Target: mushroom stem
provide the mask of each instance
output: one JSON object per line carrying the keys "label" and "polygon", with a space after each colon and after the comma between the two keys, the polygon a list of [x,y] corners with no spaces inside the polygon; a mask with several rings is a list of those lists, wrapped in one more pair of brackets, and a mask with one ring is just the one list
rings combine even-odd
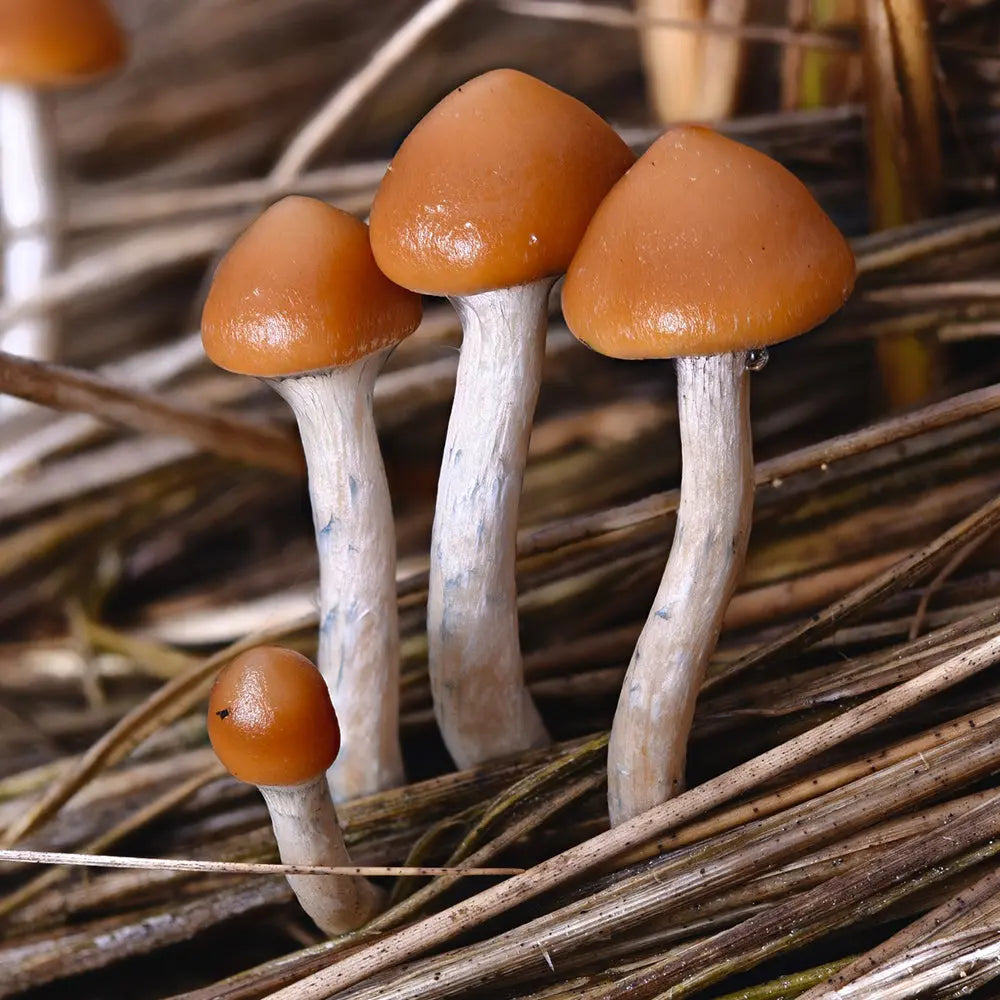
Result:
{"label": "mushroom stem", "polygon": [[[55,201],[55,172],[51,147],[48,140],[44,96],[30,88],[9,83],[0,85],[0,215],[4,234],[3,275],[5,298],[13,304],[33,296],[53,267],[56,251],[54,229]],[[21,319],[0,334],[0,350],[34,359],[49,360],[53,357],[55,330],[51,317],[40,315]],[[0,409],[10,412],[24,405],[11,397],[1,397]]]}
{"label": "mushroom stem", "polygon": [[669,799],[683,789],[687,744],[699,689],[722,626],[723,616],[742,568],[749,536],[753,499],[752,448],[749,417],[749,390],[745,352],[676,359],[682,459],[681,497],[671,552],[652,609],[639,638],[623,684],[609,743],[609,807],[612,825],[619,824]]}
{"label": "mushroom stem", "polygon": [[399,639],[395,573],[396,553],[395,530],[389,494],[372,408],[374,384],[389,351],[384,349],[349,365],[313,374],[268,380],[295,412],[306,458],[319,561],[320,628],[317,664],[337,708],[342,734],[342,751],[328,773],[333,798],[341,801],[400,785],[405,781],[399,737]]}
{"label": "mushroom stem", "polygon": [[[293,786],[259,786],[267,806],[282,863],[315,866],[351,866],[352,862],[344,841],[325,776],[321,775],[312,780]],[[384,894],[363,877],[335,875],[288,875],[287,879],[301,906],[322,931],[329,935],[343,934],[358,927],[381,909]]]}
{"label": "mushroom stem", "polygon": [[552,277],[528,284],[453,298],[464,332],[454,398],[439,481],[431,546],[428,607],[429,667],[435,713],[445,744],[460,769],[550,742],[549,736],[524,683],[519,637],[515,571],[518,508],[532,420],[540,384]]}

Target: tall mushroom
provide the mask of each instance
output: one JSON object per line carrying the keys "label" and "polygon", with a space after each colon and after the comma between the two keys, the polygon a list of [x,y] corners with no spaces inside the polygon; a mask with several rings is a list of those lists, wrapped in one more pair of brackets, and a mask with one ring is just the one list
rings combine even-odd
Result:
{"label": "tall mushroom", "polygon": [[271,207],[246,230],[219,264],[201,319],[205,351],[220,368],[264,378],[290,405],[297,419],[307,462],[320,569],[319,667],[340,713],[344,747],[329,776],[335,798],[342,800],[399,785],[404,779],[398,731],[399,638],[395,580],[395,534],[389,494],[373,417],[372,400],[375,381],[391,348],[417,328],[421,315],[420,297],[393,284],[376,268],[365,225],[351,216],[314,199],[289,196]]}
{"label": "tall mushroom", "polygon": [[[325,774],[336,757],[341,743],[338,721],[322,677],[310,661],[292,650],[265,646],[248,650],[229,663],[218,675],[210,696],[207,718],[208,735],[218,758],[236,779],[258,786],[267,806],[282,863],[294,865],[336,867],[351,865]],[[288,880],[303,909],[327,935],[346,933],[362,924],[381,909],[382,895],[369,881],[352,875],[288,875]]]}
{"label": "tall mushroom", "polygon": [[[4,289],[7,300],[18,301],[32,297],[52,269],[57,255],[56,205],[57,183],[46,90],[78,83],[116,68],[125,56],[125,39],[104,0],[0,0],[0,212],[4,233]],[[16,322],[0,336],[0,350],[32,358],[51,359],[54,348],[54,326],[47,317],[31,317]]]}
{"label": "tall mushroom", "polygon": [[681,498],[673,544],[659,590],[628,667],[612,730],[609,752],[609,805],[613,824],[621,822],[668,799],[682,787],[687,743],[698,691],[746,552],[753,501],[752,451],[749,418],[748,353],[810,330],[842,305],[853,287],[856,265],[845,239],[795,176],[767,156],[701,127],[673,129],[657,140],[607,196],[591,222],[568,272],[562,299],[567,325],[580,340],[603,354],[622,359],[676,358],[682,461]]}
{"label": "tall mushroom", "polygon": [[517,514],[530,428],[538,394],[551,284],[565,269],[597,204],[635,158],[613,130],[584,104],[521,72],[500,69],[473,79],[448,95],[415,127],[396,154],[375,197],[370,220],[373,251],[382,271],[402,286],[452,299],[463,325],[463,342],[437,497],[431,549],[428,613],[429,666],[436,717],[453,760],[462,768],[548,742],[548,734],[524,683],[519,641],[515,575]]}

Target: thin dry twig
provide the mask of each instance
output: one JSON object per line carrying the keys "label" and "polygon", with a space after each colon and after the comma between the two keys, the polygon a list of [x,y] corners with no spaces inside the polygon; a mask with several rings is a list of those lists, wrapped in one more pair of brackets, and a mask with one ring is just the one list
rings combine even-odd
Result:
{"label": "thin dry twig", "polygon": [[269,182],[278,187],[289,184],[321,147],[329,142],[362,102],[371,95],[383,80],[412,53],[427,36],[465,4],[467,0],[428,0],[373,53],[364,62],[361,68],[342,85],[316,114],[306,122],[288,145],[269,175]]}
{"label": "thin dry twig", "polygon": [[1000,281],[989,279],[978,279],[891,286],[883,289],[873,289],[864,293],[864,298],[872,302],[895,305],[907,305],[931,303],[952,299],[965,300],[995,299],[1000,297]]}
{"label": "thin dry twig", "polygon": [[740,24],[709,20],[696,20],[641,15],[619,6],[577,2],[573,0],[495,0],[500,8],[520,16],[587,23],[613,28],[633,30],[644,27],[662,27],[702,34],[734,36],[744,40],[782,45],[795,45],[837,51],[853,51],[858,47],[855,41],[831,33],[804,31],[761,24]]}
{"label": "thin dry twig", "polygon": [[350,205],[358,210],[370,200],[370,192],[379,182],[385,171],[386,160],[333,165],[291,178],[283,186],[265,178],[200,187],[184,187],[171,190],[105,193],[92,191],[71,201],[67,213],[66,225],[78,229],[123,227],[175,218],[179,215],[232,210],[253,206],[292,193],[333,197],[340,207],[344,208],[346,191],[351,193]]}
{"label": "thin dry twig", "polygon": [[0,861],[30,864],[70,865],[74,866],[260,875],[314,874],[321,875],[342,875],[366,877],[404,877],[437,876],[461,877],[474,876],[504,876],[524,873],[524,868],[508,867],[376,866],[318,866],[211,861],[171,858],[148,858],[77,853],[5,849],[0,849]]}
{"label": "thin dry twig", "polygon": [[931,224],[920,222],[863,237],[852,242],[859,274],[866,275],[912,263],[927,257],[941,254],[983,241],[996,235],[1000,229],[1000,211],[979,209],[959,216],[936,220]]}
{"label": "thin dry twig", "polygon": [[976,552],[992,537],[993,532],[985,532],[972,540],[961,549],[946,563],[925,588],[913,617],[907,638],[911,641],[917,638],[922,630],[931,598],[937,593],[946,581]]}
{"label": "thin dry twig", "polygon": [[175,403],[158,394],[125,388],[89,373],[52,364],[35,361],[0,352],[0,391],[52,408],[85,413],[131,428],[156,434],[168,434],[186,439],[222,457],[294,476],[304,476],[305,465],[298,439],[293,432],[225,414],[204,411]]}
{"label": "thin dry twig", "polygon": [[[112,382],[138,389],[155,389],[206,360],[199,333],[195,331],[162,346],[139,352],[125,359],[98,368],[95,374]],[[73,413],[66,415],[48,415],[44,424],[0,442],[0,480],[21,472],[53,453],[85,439],[105,426],[99,419],[83,413]]]}

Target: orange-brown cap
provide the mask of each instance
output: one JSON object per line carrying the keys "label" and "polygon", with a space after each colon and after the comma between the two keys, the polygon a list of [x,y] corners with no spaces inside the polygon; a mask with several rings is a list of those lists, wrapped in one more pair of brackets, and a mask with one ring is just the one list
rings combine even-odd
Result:
{"label": "orange-brown cap", "polygon": [[769,345],[799,335],[820,323],[843,304],[855,283],[855,261],[846,241],[801,182],[771,158],[703,127],[674,128],[658,139],[607,196],[593,218],[568,271],[562,297],[564,316],[574,335],[602,354],[628,359],[717,354]]}
{"label": "orange-brown cap", "polygon": [[103,0],[0,0],[0,80],[34,86],[53,86],[105,73],[119,66],[125,58],[126,44],[120,27]]}
{"label": "orange-brown cap", "polygon": [[296,374],[350,364],[370,354],[398,343],[412,332],[420,322],[422,307],[419,296],[392,283],[377,267],[370,248],[367,227],[351,215],[313,198],[292,196],[272,205],[243,233],[218,265],[202,316],[202,337],[206,354],[220,367],[243,374],[270,377]]}
{"label": "orange-brown cap", "polygon": [[340,745],[340,730],[324,680],[312,662],[296,652],[279,647],[261,646],[242,653],[220,671],[210,695],[207,720],[209,739],[222,764],[238,779],[260,786],[285,786],[298,784],[322,775],[336,758]]}
{"label": "orange-brown cap", "polygon": [[375,195],[370,220],[373,250],[380,267],[397,283],[431,295],[460,295],[524,284],[564,272],[597,205],[635,158],[611,127],[584,104],[524,73],[503,68],[475,78],[449,94],[420,121],[400,147]]}

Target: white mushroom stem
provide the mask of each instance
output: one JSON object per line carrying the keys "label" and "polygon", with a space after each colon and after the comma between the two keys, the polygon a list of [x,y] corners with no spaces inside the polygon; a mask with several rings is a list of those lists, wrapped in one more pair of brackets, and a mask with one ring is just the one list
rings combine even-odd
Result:
{"label": "white mushroom stem", "polygon": [[[33,297],[53,268],[56,254],[55,215],[56,181],[44,96],[29,88],[3,83],[0,87],[0,219],[3,228],[4,254],[3,288],[6,302],[12,305]],[[34,359],[51,360],[55,347],[55,326],[50,316],[40,315],[21,319],[0,334],[0,350]],[[14,412],[25,405],[12,397],[2,396],[0,400],[0,412]]]}
{"label": "white mushroom stem", "polygon": [[526,687],[520,651],[515,573],[518,508],[532,420],[539,390],[552,278],[530,284],[453,299],[464,331],[454,399],[439,480],[431,546],[428,606],[429,669],[435,713],[445,744],[460,768],[549,743],[549,736]]}
{"label": "white mushroom stem", "polygon": [[686,752],[698,691],[719,635],[724,614],[744,562],[751,521],[754,489],[749,411],[749,391],[745,352],[703,357],[686,357],[677,359],[678,401],[682,457],[681,497],[672,548],[650,615],[641,633],[626,674],[611,733],[608,768],[610,817],[615,826],[671,798],[683,789]]}
{"label": "white mushroom stem", "polygon": [[395,573],[396,559],[395,529],[386,478],[374,421],[372,403],[374,384],[388,351],[380,351],[353,364],[313,374],[269,380],[295,412],[306,458],[319,561],[320,589],[320,623],[317,665],[326,682],[341,725],[342,749],[328,776],[334,799],[342,801],[400,785],[405,781],[399,737],[399,640]]}
{"label": "white mushroom stem", "polygon": [[[268,809],[281,860],[285,864],[335,867],[352,865],[343,837],[325,776],[321,775],[312,780],[295,786],[261,786],[260,790]],[[301,906],[322,931],[331,936],[351,931],[367,921],[381,909],[384,895],[371,883],[361,876],[317,875],[288,875],[287,879]]]}

